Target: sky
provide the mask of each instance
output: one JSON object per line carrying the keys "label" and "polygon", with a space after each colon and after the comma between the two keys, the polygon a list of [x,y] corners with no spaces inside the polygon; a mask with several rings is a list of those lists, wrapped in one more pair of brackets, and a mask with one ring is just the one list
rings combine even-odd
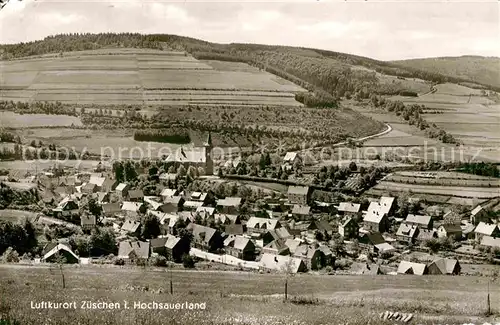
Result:
{"label": "sky", "polygon": [[187,0],[183,1],[121,0],[117,1],[95,0],[11,0],[0,12],[0,43],[15,43],[37,40],[49,35],[74,32],[127,32],[176,34],[221,43],[252,43],[299,46],[331,50],[365,56],[382,60],[392,60],[427,57],[471,55],[494,56],[500,57],[500,2],[488,0],[465,1],[451,0],[434,1],[424,0],[411,1],[403,0],[298,0],[276,1],[199,1]]}

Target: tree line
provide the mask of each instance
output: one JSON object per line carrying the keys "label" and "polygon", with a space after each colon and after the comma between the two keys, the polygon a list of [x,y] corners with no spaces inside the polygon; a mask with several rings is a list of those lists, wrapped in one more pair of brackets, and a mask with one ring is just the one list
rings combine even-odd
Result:
{"label": "tree line", "polygon": [[147,141],[164,143],[187,144],[191,142],[190,135],[186,130],[182,130],[177,128],[171,128],[167,129],[158,129],[138,130],[134,132],[134,140],[139,141]]}

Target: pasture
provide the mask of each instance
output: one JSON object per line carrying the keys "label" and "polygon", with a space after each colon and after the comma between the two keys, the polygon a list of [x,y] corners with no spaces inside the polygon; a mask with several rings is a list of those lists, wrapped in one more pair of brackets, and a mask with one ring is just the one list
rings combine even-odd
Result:
{"label": "pasture", "polygon": [[[482,323],[486,321],[495,322],[496,316],[485,317],[487,277],[411,276],[324,276],[308,274],[292,276],[288,282],[288,297],[300,297],[313,303],[296,304],[283,301],[284,276],[280,275],[237,272],[173,270],[171,275],[166,270],[113,267],[86,266],[78,267],[66,266],[64,270],[66,289],[61,288],[61,273],[56,267],[3,265],[0,268],[0,310],[10,318],[24,324],[39,324],[42,319],[45,324],[62,324],[69,323],[92,324],[97,322],[104,324],[306,324],[390,324],[379,319],[379,314],[387,309],[415,314],[413,324],[451,323]],[[79,308],[70,312],[55,309],[31,310],[30,301],[79,302],[83,300],[117,302],[129,301],[130,306],[134,301],[151,302],[206,302],[206,310],[143,310],[137,309],[103,310],[83,310]],[[497,312],[500,308],[498,283],[492,283],[492,309]],[[170,276],[172,277],[174,294],[168,293]],[[136,291],[131,288],[148,287],[148,291]]]}
{"label": "pasture", "polygon": [[146,51],[130,49],[101,50],[66,53],[61,56],[48,55],[40,58],[27,58],[20,60],[8,61],[0,63],[0,90],[0,100],[31,101],[58,101],[68,104],[138,104],[179,106],[190,105],[236,105],[303,106],[294,99],[294,92],[305,91],[301,87],[281,78],[243,63],[212,61],[199,61],[183,52],[159,51]]}
{"label": "pasture", "polygon": [[8,221],[16,223],[17,222],[23,222],[25,219],[32,220],[38,215],[37,213],[26,211],[7,209],[3,210],[0,210],[0,221]]}

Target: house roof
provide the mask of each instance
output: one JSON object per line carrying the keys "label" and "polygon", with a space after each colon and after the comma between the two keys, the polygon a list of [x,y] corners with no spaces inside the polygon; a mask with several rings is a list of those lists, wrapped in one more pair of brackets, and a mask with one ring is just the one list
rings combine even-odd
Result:
{"label": "house roof", "polygon": [[198,213],[203,217],[205,217],[206,216],[204,215],[213,216],[215,212],[215,208],[211,207],[200,206],[196,209],[196,213]]}
{"label": "house roof", "polygon": [[375,275],[382,274],[381,269],[380,271],[380,266],[376,264],[372,264],[370,265],[367,263],[365,263],[356,262],[351,265],[350,270],[352,272],[356,274],[365,275]]}
{"label": "house roof", "polygon": [[106,179],[107,178],[103,177],[91,176],[89,182],[91,184],[95,184],[97,186],[101,187],[104,183]]}
{"label": "house roof", "polygon": [[96,225],[96,216],[94,215],[82,215],[80,216],[81,220],[81,224],[82,226],[87,225]]}
{"label": "house roof", "polygon": [[402,236],[411,238],[415,238],[418,234],[418,228],[416,225],[412,224],[405,223],[401,223],[397,231],[396,236]]}
{"label": "house roof", "polygon": [[431,263],[428,265],[430,266],[434,264],[440,270],[441,274],[452,274],[457,264],[459,264],[458,260],[454,259],[440,258],[435,260]]}
{"label": "house roof", "polygon": [[344,212],[357,213],[360,211],[361,205],[362,204],[358,204],[349,202],[342,202],[339,204],[338,211]]}
{"label": "house roof", "polygon": [[431,239],[437,237],[437,234],[435,230],[423,229],[419,229],[417,237],[417,240],[423,241]]}
{"label": "house roof", "polygon": [[140,258],[149,258],[150,244],[149,242],[136,241],[132,241],[128,240],[120,242],[119,247],[118,256],[122,258],[128,258],[132,252],[135,252],[136,256]]}
{"label": "house roof", "polygon": [[366,238],[367,242],[375,246],[376,245],[381,244],[386,242],[381,233],[377,232],[374,232],[370,233],[364,233],[361,237],[360,239]]}
{"label": "house roof", "polygon": [[177,204],[177,205],[183,200],[184,200],[182,196],[172,196],[170,197],[165,197],[164,202],[165,203]]}
{"label": "house roof", "polygon": [[181,239],[181,238],[171,235],[167,235],[165,236],[164,236],[153,239],[150,240],[150,244],[151,248],[158,248],[165,247],[170,249],[174,248]]}
{"label": "house roof", "polygon": [[474,208],[471,212],[471,215],[474,216],[478,214],[482,209],[483,211],[483,207],[480,205],[478,205],[478,206]]}
{"label": "house roof", "polygon": [[384,242],[385,243],[382,243],[374,245],[374,246],[378,251],[383,252],[391,252],[395,251],[395,247],[394,247],[388,243]]}
{"label": "house roof", "polygon": [[279,223],[279,219],[271,219],[255,217],[251,217],[247,222],[247,227],[250,228],[266,229],[271,230],[278,228]]}
{"label": "house roof", "polygon": [[230,235],[224,242],[224,246],[229,247],[227,246],[232,247],[239,250],[244,250],[248,245],[252,245],[253,244],[250,239],[242,236],[234,235]]}
{"label": "house roof", "polygon": [[117,202],[113,203],[110,203],[102,204],[102,208],[104,213],[116,213],[121,211],[121,203]]}
{"label": "house roof", "polygon": [[225,232],[226,234],[235,235],[240,235],[244,233],[243,225],[241,224],[230,224],[225,226]]}
{"label": "house roof", "polygon": [[239,217],[238,215],[220,214],[214,214],[214,217],[216,222],[219,221],[224,224],[229,223],[227,222],[234,224],[232,223],[236,223],[236,220],[237,222]]}
{"label": "house roof", "polygon": [[80,188],[83,190],[94,190],[97,186],[96,184],[92,183],[88,182],[90,183],[87,183]]}
{"label": "house roof", "polygon": [[305,195],[306,195],[309,193],[309,189],[311,189],[307,186],[292,186],[292,185],[288,187],[288,194]]}
{"label": "house roof", "polygon": [[293,257],[264,253],[261,258],[260,262],[260,266],[263,268],[282,272],[291,273],[296,273],[301,271],[305,269],[305,264],[301,259]]}
{"label": "house roof", "polygon": [[285,227],[281,227],[272,230],[268,230],[268,232],[275,240],[277,239],[288,238],[293,237]]}
{"label": "house roof", "polygon": [[287,152],[285,155],[285,157],[283,159],[284,162],[292,162],[298,157],[298,153],[296,152]]}
{"label": "house roof", "polygon": [[290,239],[286,239],[285,244],[289,249],[291,253],[294,253],[297,248],[298,247],[303,243],[302,241],[297,239],[293,239],[289,238]]}
{"label": "house roof", "polygon": [[176,195],[178,191],[175,189],[171,189],[167,188],[165,189],[161,192],[161,196],[166,197],[172,197]]}
{"label": "house roof", "polygon": [[227,160],[224,164],[224,167],[227,168],[232,168],[230,167],[237,168],[241,162],[241,157],[237,157],[234,159]]}
{"label": "house roof", "polygon": [[128,188],[128,184],[124,183],[121,183],[117,185],[115,189],[117,191],[123,191],[127,186]]}
{"label": "house roof", "polygon": [[99,192],[95,193],[96,195],[95,194],[98,203],[102,203],[106,198],[108,195],[108,193],[106,192]]}
{"label": "house roof", "polygon": [[300,245],[295,249],[294,256],[298,257],[302,257],[311,258],[315,255],[318,250],[318,249],[312,246],[308,245]]}
{"label": "house roof", "polygon": [[187,229],[191,229],[193,232],[193,238],[199,241],[204,241],[207,245],[217,232],[217,230],[212,228],[200,225],[194,223],[190,223],[186,228]]}
{"label": "house roof", "polygon": [[175,152],[169,155],[165,160],[165,162],[191,163],[206,163],[206,147],[196,147],[192,148],[188,151],[181,147]]}
{"label": "house roof", "polygon": [[204,193],[196,191],[194,192],[192,192],[190,196],[190,200],[195,201],[204,201],[207,195],[207,193]]}
{"label": "house roof", "polygon": [[381,197],[380,202],[380,212],[388,214],[395,200],[395,198],[393,197]]}
{"label": "house roof", "polygon": [[398,267],[397,273],[400,274],[407,274],[422,275],[426,273],[427,267],[425,264],[406,261],[401,261]]}
{"label": "house roof", "polygon": [[68,253],[77,260],[79,260],[79,257],[72,251],[70,247],[64,244],[60,243],[59,243],[54,246],[52,246],[50,250],[49,250],[43,255],[42,260],[46,260],[57,253],[62,250],[67,252]]}
{"label": "house roof", "polygon": [[321,231],[332,232],[334,229],[327,220],[323,219],[319,219],[321,220],[315,220],[311,223],[315,225],[315,228]]}
{"label": "house roof", "polygon": [[134,233],[135,232],[139,229],[140,225],[140,222],[131,220],[126,220],[123,224],[121,228],[121,230],[126,232],[130,232]]}
{"label": "house roof", "polygon": [[408,214],[406,220],[407,223],[415,224],[427,227],[430,225],[432,218],[431,220],[431,216],[424,215],[420,215]]}
{"label": "house roof", "polygon": [[232,207],[236,207],[240,206],[242,199],[239,197],[227,197],[224,199],[217,200],[217,206]]}
{"label": "house roof", "polygon": [[143,205],[143,203],[137,202],[132,202],[126,201],[122,203],[121,209],[124,211],[138,212],[141,208]]}
{"label": "house roof", "polygon": [[130,199],[134,199],[143,198],[144,196],[144,194],[142,190],[138,189],[134,190],[132,190],[128,191],[129,200]]}
{"label": "house roof", "polygon": [[364,216],[363,221],[367,222],[380,223],[385,215],[387,215],[381,210],[383,210],[378,202],[371,202],[368,209],[367,213]]}
{"label": "house roof", "polygon": [[279,254],[289,249],[285,242],[286,242],[286,240],[282,238],[278,238],[280,239],[276,239],[268,243],[264,248],[276,250],[278,254]]}
{"label": "house roof", "polygon": [[184,207],[195,208],[197,208],[203,206],[204,203],[200,201],[185,201],[184,203]]}
{"label": "house roof", "polygon": [[462,229],[460,225],[458,224],[444,224],[439,227],[439,228],[443,229],[449,234],[458,233],[462,233]]}
{"label": "house roof", "polygon": [[483,236],[481,240],[480,245],[484,246],[495,247],[500,248],[500,238],[496,238],[489,236]]}
{"label": "house roof", "polygon": [[177,174],[175,173],[162,173],[161,175],[160,173],[159,179],[162,180],[175,180],[177,178]]}
{"label": "house roof", "polygon": [[294,205],[292,210],[292,214],[305,215],[309,215],[310,213],[311,208],[310,206],[302,205]]}
{"label": "house roof", "polygon": [[340,225],[343,227],[347,227],[349,223],[354,222],[354,219],[353,219],[349,217],[350,218],[345,219],[343,223]]}
{"label": "house roof", "polygon": [[474,231],[475,233],[484,235],[489,236],[491,236],[497,229],[498,228],[497,225],[493,224],[489,224],[482,222],[480,222],[477,226]]}

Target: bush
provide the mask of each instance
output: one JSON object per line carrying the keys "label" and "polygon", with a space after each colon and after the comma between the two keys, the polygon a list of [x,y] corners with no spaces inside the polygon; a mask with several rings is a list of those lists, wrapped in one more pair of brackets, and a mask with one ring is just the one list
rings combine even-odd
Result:
{"label": "bush", "polygon": [[341,269],[343,270],[349,268],[351,266],[352,262],[347,259],[343,258],[342,258],[335,261],[335,268],[337,269]]}
{"label": "bush", "polygon": [[1,258],[2,261],[6,263],[18,263],[19,261],[19,255],[12,247],[8,247],[6,251],[4,253]]}
{"label": "bush", "polygon": [[113,260],[113,264],[116,265],[121,266],[125,265],[125,263],[124,259],[120,258],[116,258]]}
{"label": "bush", "polygon": [[167,260],[164,256],[158,255],[154,256],[150,259],[150,265],[158,267],[166,267],[168,263],[167,264]]}
{"label": "bush", "polygon": [[195,261],[192,256],[188,255],[189,254],[184,254],[182,259],[183,261],[183,266],[186,268],[194,268],[195,266]]}

